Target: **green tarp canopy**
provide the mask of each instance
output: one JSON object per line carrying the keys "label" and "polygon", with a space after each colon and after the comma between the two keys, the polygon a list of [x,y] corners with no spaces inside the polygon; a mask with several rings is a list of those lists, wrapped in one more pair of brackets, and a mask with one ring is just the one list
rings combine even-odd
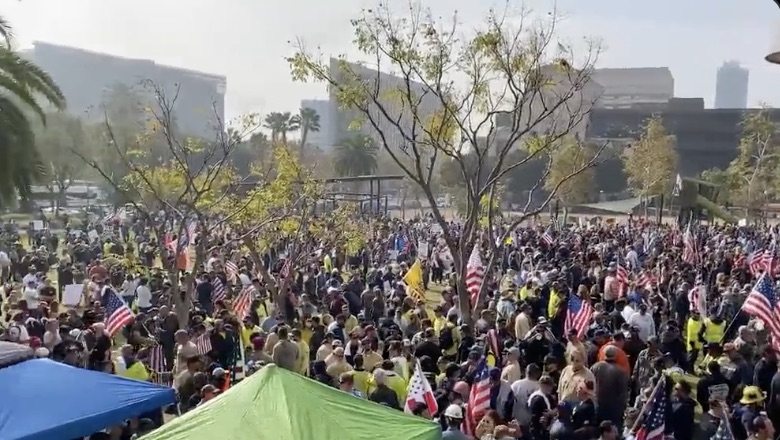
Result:
{"label": "green tarp canopy", "polygon": [[226,393],[172,421],[144,437],[143,440],[369,440],[441,440],[440,427],[435,423],[394,410],[354,396],[270,364],[230,389]]}

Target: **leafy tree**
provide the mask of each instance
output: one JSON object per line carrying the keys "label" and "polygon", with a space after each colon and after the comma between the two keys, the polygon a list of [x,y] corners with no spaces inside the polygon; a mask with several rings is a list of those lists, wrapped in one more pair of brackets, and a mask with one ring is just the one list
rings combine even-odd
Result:
{"label": "leafy tree", "polygon": [[544,188],[554,194],[566,205],[571,205],[588,202],[592,199],[594,184],[595,170],[586,165],[594,158],[594,149],[588,145],[580,142],[573,138],[568,137],[561,139],[561,145],[552,151],[550,163],[550,170],[545,179]]}
{"label": "leafy tree", "polygon": [[88,169],[82,161],[76,160],[67,152],[76,150],[91,154],[91,140],[81,120],[64,112],[46,114],[46,125],[40,123],[35,125],[35,144],[38,151],[41,155],[45,171],[46,186],[50,192],[58,194],[57,201],[57,208],[63,205],[67,199],[65,193],[75,180],[83,176]]}
{"label": "leafy tree", "polygon": [[[303,42],[289,61],[293,78],[299,81],[318,81],[326,83],[342,108],[356,116],[349,126],[371,135],[410,180],[420,186],[439,226],[448,232],[449,224],[435,202],[436,198],[431,186],[442,161],[453,160],[459,165],[466,203],[466,213],[460,234],[444,234],[459,274],[464,273],[468,257],[479,238],[481,205],[486,194],[491,207],[498,193],[497,187],[508,173],[524,164],[549,155],[559,146],[559,139],[584,130],[584,118],[599,95],[588,79],[599,49],[593,45],[584,53],[578,50],[576,62],[571,48],[557,41],[554,34],[558,18],[552,14],[544,20],[534,20],[491,11],[482,25],[472,30],[460,30],[458,16],[447,22],[437,19],[429,11],[414,7],[401,19],[385,3],[352,20],[357,51],[378,64],[370,68],[396,72],[398,79],[379,74],[362,65],[348,62],[342,57],[323,63],[321,55],[308,52]],[[508,225],[507,234],[527,218],[540,213],[554,196],[553,192],[543,202],[532,205],[529,198],[522,215]],[[464,280],[459,279],[459,304],[466,320],[472,315]],[[500,257],[504,240],[489,240],[492,251],[486,269],[489,273]],[[474,173],[464,165],[473,153],[478,171]],[[526,148],[528,155],[517,157],[509,153]],[[543,185],[546,174],[530,191]],[[595,156],[585,167],[597,165]]]}
{"label": "leafy tree", "polygon": [[710,183],[719,187],[719,190],[717,200],[712,200],[715,202],[722,205],[730,203],[730,190],[733,185],[732,178],[728,171],[716,168],[712,168],[707,170],[702,171],[699,176],[700,180]]}
{"label": "leafy tree", "polygon": [[44,101],[59,110],[65,107],[65,98],[51,77],[44,71],[18,54],[11,45],[13,36],[9,23],[0,16],[0,95],[0,207],[14,204],[17,196],[26,199],[30,197],[30,188],[33,183],[43,178],[46,170],[40,152],[36,149],[33,123],[34,117],[45,123]]}
{"label": "leafy tree", "polygon": [[300,147],[301,151],[301,158],[305,150],[308,137],[309,132],[319,132],[321,128],[320,123],[320,117],[316,110],[309,108],[301,108],[299,113],[296,117],[301,131],[301,143]]}
{"label": "leafy tree", "polygon": [[378,150],[372,138],[362,135],[357,135],[340,140],[336,148],[336,155],[334,167],[336,172],[339,176],[348,176],[352,177],[373,174],[377,167],[377,156]]}
{"label": "leafy tree", "polygon": [[[106,161],[77,150],[71,150],[94,170],[122,197],[132,203],[138,213],[148,219],[161,210],[165,213],[162,221],[153,224],[155,234],[159,241],[170,231],[177,237],[182,235],[190,222],[195,221],[201,230],[210,230],[226,223],[246,210],[253,200],[244,198],[243,203],[230,203],[232,190],[240,181],[231,165],[232,157],[244,138],[259,128],[259,117],[249,116],[239,121],[239,126],[231,129],[222,126],[218,132],[226,133],[215,142],[207,143],[191,138],[179,138],[175,129],[174,110],[175,99],[169,97],[154,83],[148,81],[149,89],[157,105],[145,109],[148,120],[145,131],[126,143],[118,137],[109,117],[105,118],[103,132],[107,138],[106,147],[112,150],[115,157]],[[186,325],[188,318],[187,296],[183,299],[174,294],[179,325]],[[205,241],[200,241],[194,250],[194,267],[199,267],[206,255]],[[164,260],[165,269],[172,273],[177,273],[176,263],[182,252],[190,253],[190,249],[177,249],[173,260]],[[167,149],[163,157],[149,157],[152,152],[150,143],[161,140]],[[187,295],[191,295],[194,287],[194,272],[183,280]],[[118,163],[127,171],[120,176],[111,167]],[[180,279],[172,276],[173,290],[178,292]]]}
{"label": "leafy tree", "polygon": [[291,112],[272,112],[265,117],[264,122],[264,127],[271,130],[271,138],[273,143],[280,142],[283,144],[287,144],[287,133],[297,131],[300,127],[300,120],[292,115]]}
{"label": "leafy tree", "polygon": [[742,134],[738,148],[738,155],[730,164],[727,170],[731,178],[732,187],[730,193],[732,201],[745,207],[747,217],[752,217],[760,211],[762,205],[777,194],[779,180],[775,177],[780,169],[777,129],[766,107],[757,112],[748,112],[743,116],[742,125]]}
{"label": "leafy tree", "polygon": [[648,120],[639,141],[625,151],[623,158],[624,171],[628,178],[628,184],[636,196],[646,198],[662,194],[668,194],[671,190],[677,172],[678,156],[676,149],[676,138],[667,132],[660,117],[654,117]]}

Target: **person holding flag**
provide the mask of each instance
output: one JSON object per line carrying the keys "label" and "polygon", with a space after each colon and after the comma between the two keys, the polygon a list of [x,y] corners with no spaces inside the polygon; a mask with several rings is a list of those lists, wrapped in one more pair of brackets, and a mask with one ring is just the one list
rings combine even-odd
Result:
{"label": "person holding flag", "polygon": [[404,275],[403,280],[407,287],[407,294],[417,302],[425,302],[425,292],[423,276],[423,272],[420,260],[418,259],[409,269],[407,273]]}
{"label": "person holding flag", "polygon": [[428,414],[434,414],[438,412],[438,405],[431,386],[429,382],[424,375],[419,360],[415,358],[415,364],[414,371],[407,387],[407,396],[404,408],[405,413],[413,414],[419,404],[425,404]]}

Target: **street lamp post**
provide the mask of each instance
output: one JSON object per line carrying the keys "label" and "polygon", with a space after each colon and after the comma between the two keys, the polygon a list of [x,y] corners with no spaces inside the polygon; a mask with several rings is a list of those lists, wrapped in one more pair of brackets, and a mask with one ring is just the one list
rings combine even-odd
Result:
{"label": "street lamp post", "polygon": [[[770,52],[765,58],[765,60],[771,63],[776,64],[780,64],[780,30],[778,30],[778,34],[776,35],[772,44],[770,48]],[[780,0],[773,0],[776,5],[780,8]]]}

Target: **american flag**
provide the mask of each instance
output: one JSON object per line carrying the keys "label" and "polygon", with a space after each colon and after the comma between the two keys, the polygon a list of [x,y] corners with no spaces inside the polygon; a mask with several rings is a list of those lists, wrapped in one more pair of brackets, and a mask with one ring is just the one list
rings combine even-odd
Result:
{"label": "american flag", "polygon": [[236,316],[240,319],[242,319],[248,314],[250,306],[254,298],[255,290],[253,286],[245,286],[239,293],[236,297],[234,301],[233,308]]}
{"label": "american flag", "polygon": [[763,270],[764,264],[764,250],[756,250],[749,255],[747,259],[748,263],[748,267],[751,273],[755,274],[759,274]]}
{"label": "american flag", "polygon": [[198,355],[206,355],[212,351],[212,346],[209,333],[204,333],[195,339],[194,342]]}
{"label": "american flag", "polygon": [[677,173],[676,177],[672,192],[673,196],[679,196],[682,190],[683,186],[683,182],[682,178],[679,173],[678,175]]}
{"label": "american flag", "polygon": [[425,403],[430,414],[434,414],[438,412],[438,405],[430,384],[423,374],[419,361],[417,359],[414,371],[409,383],[407,390],[407,399],[403,410],[408,413],[412,412],[417,403]]}
{"label": "american flag", "polygon": [[478,365],[472,386],[470,392],[467,405],[464,423],[464,434],[473,436],[478,422],[478,417],[481,417],[486,411],[490,409],[490,381],[488,369],[485,359],[483,358]]}
{"label": "american flag", "polygon": [[292,270],[292,259],[288,256],[285,260],[285,261],[281,269],[279,274],[281,278],[286,278],[290,277]]}
{"label": "american flag", "polygon": [[195,243],[197,232],[197,224],[194,220],[188,224],[187,230],[188,244],[190,245],[194,245]]}
{"label": "american flag", "polygon": [[616,274],[616,278],[619,284],[619,296],[623,297],[627,294],[627,290],[629,278],[629,271],[624,267],[626,266],[621,265],[619,259],[617,263]]}
{"label": "american flag", "polygon": [[688,293],[689,307],[689,312],[698,312],[700,316],[705,317],[707,316],[707,305],[706,307],[707,300],[705,286],[700,284],[691,289]]}
{"label": "american flag", "polygon": [[125,326],[133,322],[135,318],[135,316],[130,308],[115,292],[114,290],[109,288],[107,294],[108,295],[105,316],[105,326],[106,330],[112,337]]}
{"label": "american flag", "polygon": [[656,385],[650,397],[643,408],[644,418],[637,432],[637,440],[663,440],[665,428],[665,414],[668,403],[668,398],[666,394],[665,376],[660,380]]}
{"label": "american flag", "polygon": [[711,440],[734,440],[734,436],[733,436],[728,417],[722,418],[718,427],[716,431]]}
{"label": "american flag", "polygon": [[[487,341],[485,353],[486,357],[486,361],[489,367],[496,367],[501,368],[502,364],[502,352],[498,334],[497,330],[493,329],[488,330],[486,339]],[[492,363],[488,360],[492,355]]]}
{"label": "american flag", "polygon": [[694,265],[698,262],[698,256],[696,246],[696,239],[694,235],[691,230],[691,222],[689,222],[686,228],[686,230],[683,236],[683,252],[682,257],[683,261],[689,264]]}
{"label": "american flag", "polygon": [[766,271],[772,275],[774,263],[776,251],[776,244],[777,243],[773,242],[768,250],[764,251],[761,261],[762,269]]}
{"label": "american flag", "polygon": [[149,353],[149,360],[148,358],[149,367],[152,373],[152,382],[164,386],[170,386],[172,378],[170,372],[168,372],[165,366],[165,359],[163,350],[161,345],[158,344],[150,348]]}
{"label": "american flag", "polygon": [[637,284],[642,287],[653,286],[657,285],[657,279],[652,272],[647,270],[643,270],[638,277]]}
{"label": "american flag", "polygon": [[553,244],[554,243],[554,239],[551,232],[551,227],[547,227],[549,228],[541,235],[541,239],[549,246]]}
{"label": "american flag", "polygon": [[101,222],[104,224],[117,220],[121,220],[122,218],[126,216],[126,211],[123,207],[115,212],[110,212],[105,215],[102,219]]}
{"label": "american flag", "polygon": [[212,294],[212,302],[215,303],[218,301],[224,300],[226,298],[227,290],[225,286],[221,280],[218,276],[214,275],[214,278],[212,282],[213,291]]}
{"label": "american flag", "polygon": [[777,298],[775,294],[771,279],[765,272],[755,284],[742,306],[742,310],[746,313],[762,320],[771,333],[773,342],[773,347],[777,348],[780,343],[780,318],[778,318]]}
{"label": "american flag", "polygon": [[235,283],[238,276],[239,269],[237,265],[233,261],[229,260],[228,259],[225,263],[225,267],[226,273],[231,282]]}
{"label": "american flag", "polygon": [[582,337],[585,333],[588,327],[593,311],[591,304],[587,299],[580,298],[579,296],[572,294],[569,299],[567,309],[564,325],[564,332],[568,334],[569,331],[573,329],[577,331],[578,337]]}
{"label": "american flag", "polygon": [[472,306],[476,308],[478,304],[479,295],[484,278],[484,267],[480,255],[478,245],[475,245],[466,266],[465,282],[467,290],[469,294]]}

